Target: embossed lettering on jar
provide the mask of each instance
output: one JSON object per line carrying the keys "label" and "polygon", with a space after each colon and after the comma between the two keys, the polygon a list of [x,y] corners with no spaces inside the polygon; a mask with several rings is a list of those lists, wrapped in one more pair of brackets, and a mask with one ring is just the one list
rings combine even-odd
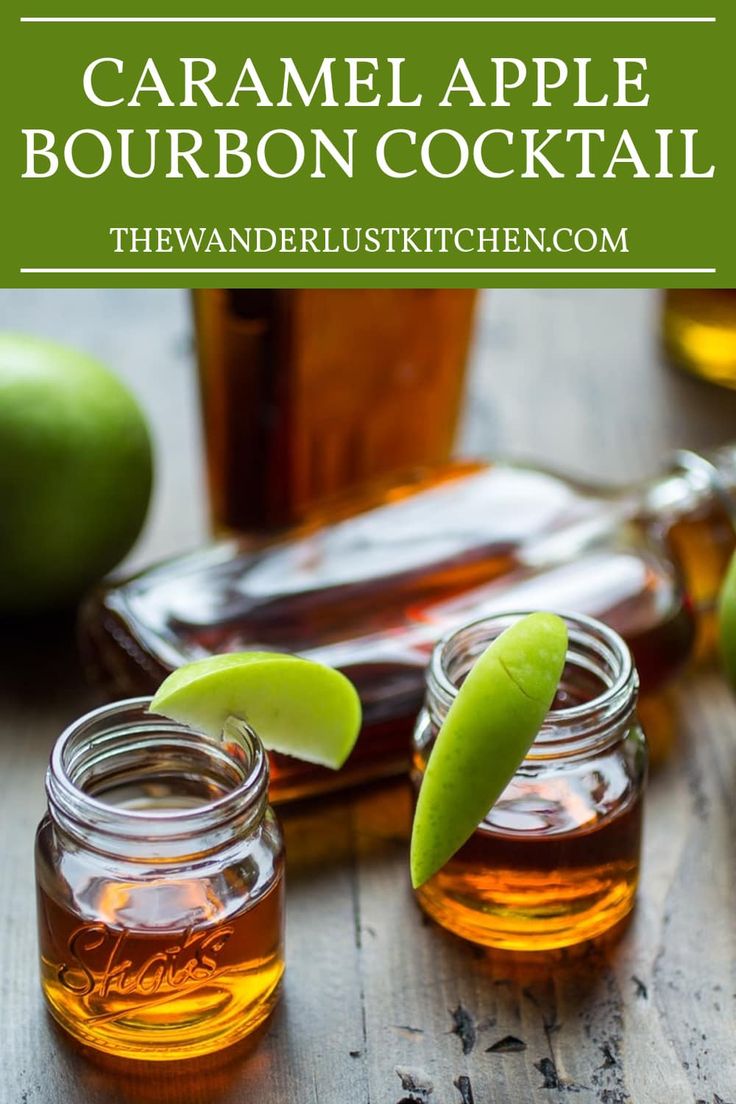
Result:
{"label": "embossed lettering on jar", "polygon": [[[635,715],[638,679],[628,648],[619,635],[601,623],[582,616],[567,616],[569,639],[567,660],[558,694],[538,736],[514,778],[465,846],[432,878],[416,892],[421,906],[442,926],[478,944],[521,950],[540,950],[569,945],[596,937],[623,919],[633,907],[639,872],[642,803],[647,757],[645,739]],[[447,637],[435,648],[429,670],[426,700],[415,732],[414,777],[418,785],[438,731],[463,679],[478,656],[520,614],[499,615],[470,624]],[[489,756],[494,753],[489,733]]]}
{"label": "embossed lettering on jar", "polygon": [[45,999],[54,1018],[81,1042],[110,1053],[133,1058],[172,1059],[202,1054],[227,1046],[253,1031],[274,1008],[283,971],[283,848],[279,828],[267,800],[268,760],[257,736],[239,722],[233,743],[218,743],[181,725],[147,713],[148,699],[134,699],[97,710],[71,726],[57,741],[47,775],[48,811],[37,832],[36,861],[41,978]]}

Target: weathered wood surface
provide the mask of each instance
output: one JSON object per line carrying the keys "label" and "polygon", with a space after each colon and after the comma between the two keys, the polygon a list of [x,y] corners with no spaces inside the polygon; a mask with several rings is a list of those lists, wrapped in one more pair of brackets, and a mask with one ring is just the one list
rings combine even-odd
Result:
{"label": "weathered wood surface", "polygon": [[[480,952],[425,922],[411,900],[406,871],[409,795],[401,783],[294,808],[284,815],[289,852],[288,967],[284,1002],[256,1044],[225,1056],[161,1069],[84,1055],[64,1039],[43,1013],[36,978],[31,837],[43,806],[42,779],[49,748],[62,726],[92,702],[71,645],[71,625],[65,623],[4,628],[0,644],[0,874],[3,890],[0,900],[0,1103],[5,1104],[424,1104],[687,1104],[736,1103],[736,705],[715,672],[689,675],[677,692],[681,721],[678,745],[652,781],[648,795],[642,887],[634,920],[618,940],[594,949],[526,958]],[[630,478],[655,469],[668,448],[716,444],[736,435],[736,397],[669,373],[659,364],[655,339],[657,296],[649,292],[493,292],[481,316],[463,437],[471,451],[530,457],[594,477]],[[177,292],[5,292],[0,293],[0,325],[60,336],[103,355],[132,383],[152,417],[162,458],[153,514],[135,563],[197,543],[205,527],[186,300]]]}

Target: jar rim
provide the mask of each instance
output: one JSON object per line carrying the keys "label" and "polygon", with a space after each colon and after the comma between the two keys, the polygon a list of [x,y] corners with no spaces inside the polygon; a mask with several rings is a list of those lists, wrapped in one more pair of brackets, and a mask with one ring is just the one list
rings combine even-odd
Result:
{"label": "jar rim", "polygon": [[[583,658],[574,648],[588,648],[602,662],[607,661],[611,669],[607,677],[590,663],[579,663],[605,683],[601,692],[578,704],[549,709],[535,742],[544,746],[558,743],[567,747],[571,739],[591,737],[591,722],[604,738],[624,715],[633,711],[638,690],[638,677],[628,645],[614,629],[594,618],[568,611],[554,610],[566,623],[569,636],[567,662]],[[448,708],[460,688],[448,668],[450,649],[469,635],[487,628],[494,630],[482,642],[485,648],[504,630],[534,610],[514,610],[481,617],[449,632],[440,639],[433,652],[429,672],[430,693],[438,696],[442,705]]]}
{"label": "jar rim", "polygon": [[[152,697],[142,696],[113,702],[87,712],[65,728],[53,747],[46,776],[46,787],[50,809],[79,830],[88,816],[94,829],[104,834],[163,843],[220,827],[236,817],[251,814],[264,804],[268,780],[268,758],[257,734],[238,718],[238,729],[247,747],[249,762],[240,762],[209,736],[187,725],[148,711]],[[95,739],[113,739],[117,734],[124,741],[118,751],[123,750],[125,737],[148,736],[153,739],[168,735],[182,739],[182,749],[210,752],[215,760],[238,772],[240,780],[223,794],[188,807],[158,810],[133,809],[106,801],[88,790],[74,777],[75,749],[78,767],[83,748],[91,746]],[[113,747],[108,753],[111,759],[116,754]]]}

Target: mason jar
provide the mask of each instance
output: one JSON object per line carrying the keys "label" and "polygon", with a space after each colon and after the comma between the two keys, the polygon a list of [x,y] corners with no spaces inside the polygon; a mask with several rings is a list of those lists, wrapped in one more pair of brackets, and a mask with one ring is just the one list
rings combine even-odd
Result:
{"label": "mason jar", "polygon": [[254,1030],[274,1008],[283,971],[283,841],[268,800],[268,760],[259,739],[244,723],[231,719],[226,726],[227,740],[219,741],[147,711],[151,699],[137,698],[109,705],[81,717],[60,736],[53,750],[46,778],[48,810],[36,834],[36,869],[41,982],[48,1009],[61,1026],[84,1044],[116,1055],[141,1059],[175,1059],[198,1055],[228,1046]]}
{"label": "mason jar", "polygon": [[[647,761],[646,741],[636,716],[638,677],[628,648],[616,631],[585,616],[565,615],[569,637],[566,663],[557,696],[532,746],[508,786],[465,845],[417,893],[420,906],[442,926],[475,943],[517,950],[541,950],[573,944],[594,938],[624,919],[633,906],[639,873],[643,792]],[[428,671],[426,697],[415,731],[413,780],[419,785],[438,732],[467,673],[488,645],[523,614],[511,613],[473,622],[448,635],[435,648]],[[488,755],[493,756],[493,732],[488,733]]]}

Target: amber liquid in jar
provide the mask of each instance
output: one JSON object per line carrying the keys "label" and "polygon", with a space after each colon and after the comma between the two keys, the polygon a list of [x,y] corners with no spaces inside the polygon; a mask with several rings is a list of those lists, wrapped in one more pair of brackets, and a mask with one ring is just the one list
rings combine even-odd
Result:
{"label": "amber liquid in jar", "polygon": [[[280,945],[283,884],[282,879],[251,907],[208,924],[197,922],[187,927],[161,927],[156,902],[137,906],[132,888],[121,883],[108,885],[91,910],[98,919],[91,920],[62,907],[39,888],[38,898],[39,934],[43,991],[56,1019],[78,1039],[96,1048],[123,1057],[140,1057],[144,1048],[147,1058],[190,1057],[209,1052],[214,1036],[218,1050],[254,1031],[272,1011],[284,965]],[[187,899],[197,891],[191,885],[169,885],[165,893]],[[173,1032],[177,1036],[176,1054],[165,1040]],[[212,902],[213,915],[218,915],[220,902]],[[201,916],[203,901],[196,901],[196,913]]]}
{"label": "amber liquid in jar", "polygon": [[266,800],[267,758],[255,735],[237,721],[235,731],[244,733],[243,743],[220,744],[183,726],[143,713],[149,699],[138,699],[97,710],[66,731],[55,748],[47,778],[50,810],[38,829],[36,852],[38,932],[42,991],[53,1017],[79,1042],[120,1057],[163,1060],[193,1057],[229,1046],[257,1028],[275,1007],[283,970],[283,851],[278,826]]}
{"label": "amber liquid in jar", "polygon": [[[609,730],[608,744],[595,750],[595,741],[580,733],[562,749],[549,743],[553,757],[544,758],[544,743],[528,758],[468,842],[416,894],[424,910],[446,929],[475,943],[511,950],[545,950],[575,944],[597,937],[621,921],[632,909],[638,883],[645,753],[639,730],[631,722],[631,701],[621,733]],[[547,723],[551,734],[558,718],[574,706],[581,710],[606,692],[606,683],[591,672],[569,662]],[[420,720],[414,763],[415,783],[421,779],[437,730]],[[582,747],[587,739],[590,746],[587,754]]]}
{"label": "amber liquid in jar", "polygon": [[417,894],[423,906],[441,924],[461,936],[475,942],[515,950],[540,950],[582,942],[600,935],[626,916],[632,908],[638,879],[641,826],[641,796],[634,797],[624,810],[601,822],[588,795],[568,787],[518,786],[495,808],[466,845]]}

